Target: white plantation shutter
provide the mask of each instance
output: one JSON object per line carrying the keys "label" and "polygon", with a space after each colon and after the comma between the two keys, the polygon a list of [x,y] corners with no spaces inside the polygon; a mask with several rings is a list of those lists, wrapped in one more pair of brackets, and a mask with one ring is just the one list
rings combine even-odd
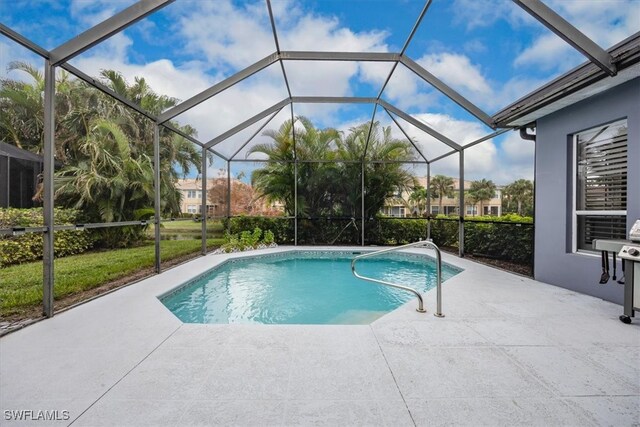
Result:
{"label": "white plantation shutter", "polygon": [[626,235],[627,183],[627,127],[626,119],[585,131],[576,135],[576,159],[577,163],[576,190],[577,248],[590,250],[593,239],[624,239]]}

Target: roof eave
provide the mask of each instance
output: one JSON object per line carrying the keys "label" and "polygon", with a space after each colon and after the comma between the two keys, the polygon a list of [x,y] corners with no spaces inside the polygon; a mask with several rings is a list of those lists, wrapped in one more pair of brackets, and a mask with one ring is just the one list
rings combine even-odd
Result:
{"label": "roof eave", "polygon": [[[612,78],[596,65],[587,61],[527,95],[494,114],[492,119],[496,127],[500,128],[519,127],[528,123],[517,123],[519,119],[528,116],[529,123],[534,122],[538,117],[534,113],[542,108],[571,95],[606,78]],[[640,32],[638,32],[609,49],[610,53],[619,72],[640,62]]]}

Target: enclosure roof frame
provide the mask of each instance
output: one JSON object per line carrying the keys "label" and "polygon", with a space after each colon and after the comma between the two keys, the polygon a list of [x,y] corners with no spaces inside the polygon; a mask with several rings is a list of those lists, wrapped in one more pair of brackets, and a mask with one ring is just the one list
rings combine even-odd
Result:
{"label": "enclosure roof frame", "polygon": [[[89,76],[67,62],[94,46],[121,32],[133,24],[171,4],[176,0],[139,0],[132,5],[88,29],[77,36],[49,51],[0,22],[0,33],[47,60],[51,66],[62,68],[99,90],[130,107],[156,123],[223,158],[229,160],[212,148],[232,135],[261,119],[290,104],[292,108],[294,103],[374,103],[375,107],[380,106],[393,118],[392,112],[451,148],[453,152],[459,152],[472,145],[460,145],[414,117],[381,99],[382,95],[398,64],[402,63],[417,76],[486,125],[493,129],[510,127],[502,115],[507,107],[492,117],[406,55],[406,51],[430,6],[433,0],[426,1],[400,52],[330,52],[308,51],[281,51],[276,26],[270,0],[266,0],[276,51],[264,58],[158,115],[154,115],[135,103],[112,91],[98,80]],[[180,130],[168,122],[172,119],[277,62],[280,64],[287,89],[288,97],[244,122],[204,143]],[[283,61],[335,61],[392,62],[393,66],[377,97],[373,98],[355,97],[313,97],[292,95]],[[619,69],[616,58],[539,0],[511,0],[518,6],[565,41],[573,48],[588,58],[587,66],[591,63],[610,76],[615,76]],[[475,143],[481,142],[503,133],[499,131],[488,135]],[[420,153],[427,163],[439,160],[443,155],[429,161]],[[376,111],[374,107],[371,122],[374,122]]]}

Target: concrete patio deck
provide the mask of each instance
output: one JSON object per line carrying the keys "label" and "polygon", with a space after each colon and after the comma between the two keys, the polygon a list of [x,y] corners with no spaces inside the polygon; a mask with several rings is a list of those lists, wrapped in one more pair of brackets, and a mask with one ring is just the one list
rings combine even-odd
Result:
{"label": "concrete patio deck", "polygon": [[444,260],[466,270],[443,284],[443,319],[434,318],[435,290],[426,293],[427,314],[416,313],[414,300],[369,325],[345,326],[247,325],[209,325],[181,324],[155,297],[220,262],[229,255],[208,255],[0,338],[0,404],[2,425],[48,425],[52,422],[8,420],[19,410],[56,411],[61,419],[68,410],[68,419],[52,424],[82,426],[189,425],[387,425],[392,426],[431,425],[541,425],[598,425],[627,426],[640,425],[640,319],[628,326],[619,322],[620,306],[444,254]]}

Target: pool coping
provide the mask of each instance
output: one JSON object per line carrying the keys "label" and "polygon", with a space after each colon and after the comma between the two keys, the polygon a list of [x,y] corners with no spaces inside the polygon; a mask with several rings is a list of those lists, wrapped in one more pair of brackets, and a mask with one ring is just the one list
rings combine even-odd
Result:
{"label": "pool coping", "polygon": [[[352,412],[384,415],[388,410],[404,418],[388,418],[387,425],[407,425],[422,424],[453,421],[461,409],[466,418],[500,420],[500,415],[509,414],[540,423],[597,425],[599,420],[617,419],[620,426],[639,413],[640,391],[635,374],[620,364],[630,357],[640,358],[640,323],[625,325],[618,321],[620,306],[443,253],[443,261],[465,270],[448,280],[443,288],[443,320],[433,316],[436,292],[424,292],[426,314],[416,312],[412,300],[367,325],[187,324],[177,319],[157,298],[184,280],[198,275],[232,256],[238,258],[295,249],[318,250],[326,247],[283,247],[232,254],[208,254],[0,338],[0,410],[56,408],[69,411],[74,425],[166,424],[165,413],[176,417],[173,425],[197,424],[202,405],[216,412],[204,412],[205,421],[218,414],[223,425],[254,422],[267,411],[279,411],[277,424],[290,426],[297,415],[329,420],[338,412],[346,424]],[[282,383],[281,395],[264,394],[273,380]],[[456,398],[452,407],[429,413],[433,405],[444,405],[453,393]],[[326,251],[365,250],[361,247],[336,247]],[[193,390],[191,395],[175,398],[176,390]],[[416,372],[425,374],[427,381],[415,382]],[[368,424],[381,424],[384,420],[373,417]],[[364,387],[374,379],[378,387]],[[425,250],[410,250],[422,255]]]}
{"label": "pool coping", "polygon": [[[309,251],[338,252],[374,252],[378,250],[389,248],[394,246],[295,246],[284,246],[229,253],[211,253],[177,266],[160,274],[169,277],[177,276],[177,285],[163,285],[153,293],[155,302],[163,308],[167,315],[177,320],[180,324],[191,325],[180,320],[162,303],[161,298],[172,293],[203,274],[232,260],[283,253]],[[462,271],[446,281],[445,288],[479,269],[492,267],[484,266],[442,251],[442,262]],[[403,312],[411,305],[416,303],[416,299],[412,299],[369,323],[360,326],[364,326],[382,321],[398,312]],[[406,248],[400,252],[433,258],[431,249],[423,248]],[[431,299],[435,300],[436,287],[422,293],[426,305]],[[310,326],[302,324],[254,324],[261,327],[300,326]],[[136,286],[144,286],[148,282],[160,276],[155,275],[141,281]],[[415,313],[421,315],[435,313],[435,302],[432,307],[426,306],[427,313]],[[191,266],[189,270],[189,277],[185,279],[182,271]],[[444,305],[446,306],[446,288],[443,292]],[[330,325],[310,325],[314,326],[332,326]],[[215,324],[219,325],[234,325],[232,324]],[[346,326],[357,326],[359,325],[342,325]],[[207,325],[205,324],[192,324],[196,325]]]}
{"label": "pool coping", "polygon": [[[281,255],[300,253],[312,253],[316,252],[329,253],[343,253],[351,255],[357,255],[375,252],[380,249],[364,249],[334,248],[327,250],[327,248],[319,247],[316,249],[311,249],[303,247],[285,247],[285,250],[275,251],[278,247],[263,249],[271,252],[256,254],[256,250],[219,254],[220,255],[230,255],[225,259],[221,260],[206,270],[197,274],[190,278],[185,280],[174,287],[156,296],[156,297],[162,304],[164,299],[179,293],[183,292],[197,280],[206,275],[211,274],[214,270],[222,267],[230,263],[243,260],[275,257]],[[414,248],[409,248],[395,253],[418,257],[427,258],[434,261],[437,259],[429,253],[424,253],[411,250]],[[449,262],[442,261],[442,264],[452,269],[459,270],[456,275],[464,272],[464,268],[456,266]],[[400,306],[385,314],[400,308]],[[226,324],[224,323],[213,323],[216,324]]]}

